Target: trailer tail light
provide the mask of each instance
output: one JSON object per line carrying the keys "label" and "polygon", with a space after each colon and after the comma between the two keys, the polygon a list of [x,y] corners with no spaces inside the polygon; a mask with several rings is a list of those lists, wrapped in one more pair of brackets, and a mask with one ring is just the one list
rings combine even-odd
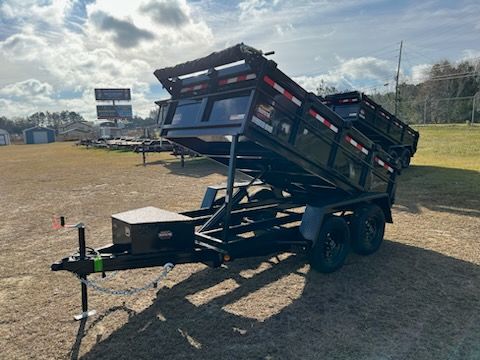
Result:
{"label": "trailer tail light", "polygon": [[329,128],[331,130],[336,133],[338,133],[338,128],[334,125],[329,122],[329,121],[319,114],[312,109],[310,109],[309,112],[310,115],[321,122],[323,124]]}
{"label": "trailer tail light", "polygon": [[303,103],[297,98],[277,83],[267,76],[264,76],[264,81],[285,97],[296,105],[300,107]]}
{"label": "trailer tail light", "polygon": [[219,80],[218,84],[220,85],[218,86],[222,86],[234,83],[250,80],[252,80],[256,78],[256,74],[252,73],[250,74],[245,74],[234,77],[223,79]]}
{"label": "trailer tail light", "polygon": [[345,137],[345,141],[347,142],[359,150],[366,155],[368,155],[369,152],[367,148],[366,148],[361,144],[348,135],[346,136]]}

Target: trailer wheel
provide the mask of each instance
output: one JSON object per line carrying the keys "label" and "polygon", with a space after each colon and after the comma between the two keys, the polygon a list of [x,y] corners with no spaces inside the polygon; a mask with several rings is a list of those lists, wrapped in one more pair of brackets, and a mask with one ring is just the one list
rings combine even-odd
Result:
{"label": "trailer wheel", "polygon": [[350,233],[349,228],[345,220],[340,217],[333,216],[326,219],[322,226],[317,240],[310,252],[309,260],[311,265],[314,270],[324,273],[330,273],[335,271],[342,267],[349,252],[350,246]]}
{"label": "trailer wheel", "polygon": [[394,163],[395,164],[397,168],[401,168],[402,162],[400,157],[399,156],[398,152],[395,150],[390,150],[389,152],[389,156],[393,159]]}
{"label": "trailer wheel", "polygon": [[409,149],[405,149],[402,153],[401,158],[401,164],[402,168],[408,168],[410,164],[411,157],[411,153]]}
{"label": "trailer wheel", "polygon": [[354,212],[350,226],[350,229],[352,237],[352,247],[355,253],[363,255],[369,255],[377,251],[383,241],[385,226],[385,216],[383,211],[378,205],[369,205],[359,208]]}

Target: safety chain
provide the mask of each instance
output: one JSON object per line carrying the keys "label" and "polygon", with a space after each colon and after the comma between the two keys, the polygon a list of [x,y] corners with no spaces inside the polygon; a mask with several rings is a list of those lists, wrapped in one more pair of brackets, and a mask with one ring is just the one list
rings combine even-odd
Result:
{"label": "safety chain", "polygon": [[77,274],[77,276],[81,283],[85,284],[87,286],[100,292],[112,295],[118,295],[129,296],[134,295],[143,291],[156,287],[159,282],[165,279],[168,274],[175,266],[171,263],[166,263],[163,267],[162,273],[157,277],[148,283],[144,286],[139,288],[134,288],[119,290],[103,287],[99,285],[96,281],[89,280],[80,278]]}
{"label": "safety chain", "polygon": [[109,273],[108,273],[93,282],[100,282],[112,279],[113,278],[118,274],[118,271],[113,271]]}

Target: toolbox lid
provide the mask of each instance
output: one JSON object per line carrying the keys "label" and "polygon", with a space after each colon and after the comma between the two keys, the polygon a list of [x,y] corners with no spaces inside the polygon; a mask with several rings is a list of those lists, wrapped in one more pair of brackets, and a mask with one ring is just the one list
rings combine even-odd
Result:
{"label": "toolbox lid", "polygon": [[190,217],[176,213],[160,209],[155,207],[150,206],[148,207],[140,208],[112,215],[112,218],[130,224],[143,224],[147,223],[170,222],[183,222],[193,220]]}

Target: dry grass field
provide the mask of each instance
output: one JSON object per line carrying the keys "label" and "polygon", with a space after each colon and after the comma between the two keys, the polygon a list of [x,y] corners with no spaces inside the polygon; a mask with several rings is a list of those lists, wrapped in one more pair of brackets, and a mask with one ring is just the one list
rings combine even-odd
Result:
{"label": "dry grass field", "polygon": [[[64,214],[70,222],[81,221],[87,223],[87,245],[98,246],[111,242],[110,214],[150,205],[178,212],[197,207],[207,185],[223,182],[225,169],[207,160],[190,160],[182,170],[177,160],[165,154],[150,155],[148,159],[151,165],[143,167],[137,154],[78,148],[69,143],[0,147],[0,359],[77,359],[462,359],[480,359],[480,127],[421,128],[421,145],[411,167],[400,175],[393,224],[387,226],[386,241],[378,252],[368,257],[350,255],[345,266],[338,272],[328,275],[313,273],[303,257],[285,254],[279,256],[235,261],[226,268],[211,269],[199,264],[176,266],[162,286],[133,297],[108,296],[90,291],[90,306],[99,313],[84,323],[74,322],[72,316],[80,311],[80,284],[70,273],[51,273],[49,264],[75,251],[76,233],[70,230],[52,230],[51,215]],[[159,269],[124,271],[105,284],[117,288],[140,286],[158,274]]]}

